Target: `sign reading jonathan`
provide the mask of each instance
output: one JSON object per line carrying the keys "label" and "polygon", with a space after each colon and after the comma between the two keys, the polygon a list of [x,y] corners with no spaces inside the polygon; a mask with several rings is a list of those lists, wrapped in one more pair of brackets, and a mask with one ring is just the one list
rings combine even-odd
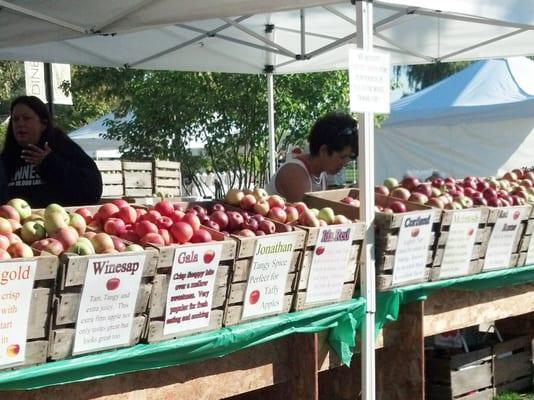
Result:
{"label": "sign reading jonathan", "polygon": [[484,262],[483,271],[509,267],[514,242],[523,218],[527,211],[526,209],[512,209],[498,210],[498,215],[489,240]]}
{"label": "sign reading jonathan", "polygon": [[453,217],[451,222],[440,270],[440,278],[447,278],[456,276],[467,275],[469,272],[469,267],[481,214],[480,210],[470,210],[468,211],[456,212]]}
{"label": "sign reading jonathan", "polygon": [[343,225],[337,227],[331,226],[321,228],[318,233],[318,238],[312,259],[308,281],[305,304],[326,301],[335,301],[340,299],[342,294],[343,284],[347,278],[348,264],[352,247],[352,242],[354,234],[354,227]]}
{"label": "sign reading jonathan", "polygon": [[425,276],[425,267],[427,263],[428,254],[431,236],[433,210],[418,212],[412,212],[407,215],[403,216],[398,237],[397,248],[394,262],[392,284],[398,284],[415,280],[423,280]]}
{"label": "sign reading jonathan", "polygon": [[190,246],[175,249],[173,265],[168,289],[165,314],[164,335],[168,335],[195,329],[207,327],[209,323],[215,280],[222,251],[222,244],[210,244],[208,246],[204,245]]}
{"label": "sign reading jonathan", "polygon": [[284,236],[272,235],[274,236],[257,237],[245,294],[242,319],[280,312],[283,310],[283,303],[286,284],[295,245],[295,236]]}
{"label": "sign reading jonathan", "polygon": [[106,256],[89,258],[87,270],[76,323],[76,333],[73,352],[74,355],[127,345],[129,343],[134,314],[145,258],[145,254]]}
{"label": "sign reading jonathan", "polygon": [[0,269],[0,366],[15,365],[15,364],[24,363],[26,346],[27,328],[29,317],[30,305],[34,283],[37,261],[17,261],[15,262],[2,262]]}

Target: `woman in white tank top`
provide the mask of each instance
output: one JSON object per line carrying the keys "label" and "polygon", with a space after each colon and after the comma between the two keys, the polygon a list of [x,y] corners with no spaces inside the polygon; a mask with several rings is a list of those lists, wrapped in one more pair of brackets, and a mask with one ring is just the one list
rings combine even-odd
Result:
{"label": "woman in white tank top", "polygon": [[310,153],[301,155],[286,162],[280,167],[266,187],[267,193],[280,195],[291,202],[301,201],[305,192],[326,190],[326,174],[337,174],[347,163],[351,157],[358,154],[357,141],[357,123],[350,115],[339,112],[333,112],[320,117],[313,126],[308,137]]}

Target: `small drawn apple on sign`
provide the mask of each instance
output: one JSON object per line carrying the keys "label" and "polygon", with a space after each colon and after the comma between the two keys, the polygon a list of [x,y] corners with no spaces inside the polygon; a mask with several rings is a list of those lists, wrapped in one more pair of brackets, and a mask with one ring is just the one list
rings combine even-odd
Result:
{"label": "small drawn apple on sign", "polygon": [[106,287],[108,291],[112,291],[118,288],[120,284],[120,279],[116,277],[109,279],[106,283]]}
{"label": "small drawn apple on sign", "polygon": [[513,219],[515,220],[519,218],[521,214],[520,211],[515,211],[513,215]]}
{"label": "small drawn apple on sign", "polygon": [[474,229],[473,228],[469,228],[467,231],[467,235],[470,236],[472,236],[474,232]]}
{"label": "small drawn apple on sign", "polygon": [[260,297],[260,293],[259,290],[255,290],[251,292],[249,296],[249,303],[253,305],[257,303]]}
{"label": "small drawn apple on sign", "polygon": [[320,246],[318,247],[317,247],[315,252],[318,256],[324,253],[325,249],[324,247]]}
{"label": "small drawn apple on sign", "polygon": [[411,237],[415,237],[414,238],[418,236],[420,232],[420,229],[419,228],[416,228],[412,229],[411,233]]}
{"label": "small drawn apple on sign", "polygon": [[17,344],[11,344],[7,346],[6,352],[8,357],[13,357],[17,356],[20,350],[20,346]]}
{"label": "small drawn apple on sign", "polygon": [[215,256],[215,252],[212,250],[208,250],[204,253],[203,258],[204,263],[208,264],[212,262]]}

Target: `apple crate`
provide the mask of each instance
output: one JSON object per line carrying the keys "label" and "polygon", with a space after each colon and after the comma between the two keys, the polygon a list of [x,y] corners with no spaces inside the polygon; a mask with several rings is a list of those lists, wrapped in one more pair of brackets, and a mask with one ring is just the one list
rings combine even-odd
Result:
{"label": "apple crate", "polygon": [[[306,304],[306,300],[308,281],[310,273],[313,254],[316,251],[320,228],[310,227],[298,225],[298,228],[305,230],[306,234],[305,246],[298,276],[298,282],[294,299],[293,309],[299,311],[308,308],[333,303],[332,301],[317,302]],[[348,300],[352,298],[355,286],[358,281],[358,276],[360,265],[360,256],[365,234],[365,224],[362,222],[355,222],[351,224],[339,225],[334,225],[331,227],[353,227],[355,232],[352,240],[350,256],[346,268],[346,275],[344,282],[341,296],[338,301]]]}
{"label": "apple crate", "polygon": [[[375,193],[375,204],[386,207],[393,201],[400,201],[406,206],[407,212],[394,214],[377,211],[375,215],[375,253],[377,276],[377,289],[386,290],[393,287],[426,281],[430,279],[434,246],[437,236],[441,214],[441,210],[381,195]],[[393,272],[401,223],[404,217],[419,211],[428,211],[432,211],[431,220],[432,225],[426,263],[426,270],[423,278],[406,281],[401,284],[393,284]],[[305,194],[304,202],[311,208],[331,207],[337,213],[342,214],[351,219],[359,219],[360,208],[340,201],[347,196],[357,199],[359,197],[359,190],[346,188],[328,191],[314,192]]]}
{"label": "apple crate", "polygon": [[153,192],[165,197],[179,197],[181,194],[181,164],[178,162],[158,160],[154,160],[154,188]]}
{"label": "apple crate", "polygon": [[[224,316],[223,325],[228,326],[255,319],[260,317],[246,318],[242,318],[246,290],[254,252],[258,237],[242,237],[231,235],[237,242],[236,257],[233,271],[231,271],[229,284],[228,299]],[[283,308],[281,312],[263,314],[261,317],[280,314],[289,312],[291,308],[297,285],[298,274],[306,238],[306,231],[283,224],[274,221],[276,228],[276,233],[268,235],[268,237],[284,239],[291,237],[295,239],[295,245],[292,256],[286,281],[286,286],[284,291]]]}
{"label": "apple crate", "polygon": [[509,338],[500,343],[493,345],[493,376],[496,393],[513,392],[522,391],[531,387],[533,375],[531,340],[528,336],[521,336],[513,338]]}
{"label": "apple crate", "polygon": [[[438,237],[434,254],[432,268],[431,280],[436,280],[450,278],[465,275],[469,275],[479,273],[482,267],[482,262],[480,258],[485,252],[491,229],[485,225],[490,211],[484,207],[476,209],[480,211],[480,217],[476,226],[473,234],[475,234],[474,245],[471,253],[469,267],[467,273],[442,275],[442,263],[446,245],[452,245],[449,241],[449,234],[453,221],[457,220],[461,220],[462,216],[474,210],[474,209],[450,210],[442,210],[442,216],[439,228]],[[461,243],[458,247],[461,247]]]}
{"label": "apple crate", "polygon": [[467,352],[449,355],[431,354],[426,357],[426,397],[430,400],[493,400],[495,391],[493,385],[492,363],[493,359],[491,346],[488,345],[480,349]]}
{"label": "apple crate", "polygon": [[103,187],[102,197],[122,197],[124,194],[124,187],[122,166],[122,162],[119,160],[97,160],[96,164],[101,174],[102,179]]}
{"label": "apple crate", "polygon": [[[58,267],[58,259],[56,256],[43,252],[37,256],[30,258],[11,259],[0,262],[0,270],[3,270],[3,264],[18,261],[22,266],[24,262],[32,261],[36,261],[35,280],[31,295],[31,299],[26,338],[22,339],[26,341],[26,350],[24,363],[13,366],[0,366],[0,369],[7,369],[24,367],[46,362],[50,330],[50,321],[54,291]],[[7,302],[3,301],[1,305],[5,306]]]}
{"label": "apple crate", "polygon": [[[76,325],[89,259],[104,256],[103,254],[81,256],[73,253],[63,253],[60,257],[58,279],[54,301],[54,305],[48,355],[51,360],[57,360],[66,358],[72,355],[76,330]],[[133,345],[139,342],[145,328],[147,318],[146,313],[158,259],[158,251],[151,248],[145,248],[143,252],[126,252],[104,255],[113,258],[128,255],[145,254],[145,259],[138,294],[135,305],[134,316],[129,345]]]}
{"label": "apple crate", "polygon": [[222,251],[214,283],[209,320],[209,325],[203,328],[184,331],[176,334],[164,335],[164,325],[168,287],[171,279],[172,266],[175,255],[178,251],[187,253],[189,248],[201,246],[207,250],[213,247],[211,243],[188,245],[155,246],[159,252],[159,256],[156,274],[150,296],[147,328],[144,337],[150,343],[162,341],[205,331],[219,329],[222,325],[227,298],[228,282],[229,276],[233,268],[236,254],[237,241],[213,230],[203,227],[211,233],[214,240],[222,244]]}
{"label": "apple crate", "polygon": [[[508,262],[504,261],[502,266],[496,268],[492,268],[492,270],[509,268],[524,264],[528,250],[529,242],[529,238],[523,240],[524,236],[528,236],[529,229],[529,219],[532,212],[532,208],[529,204],[524,206],[494,207],[487,207],[488,211],[488,217],[486,225],[486,233],[487,242],[483,247],[483,251],[480,256],[482,272],[487,271],[486,264],[489,252],[489,248],[493,235],[499,235],[495,227],[499,218],[505,215],[518,215],[518,221],[513,221],[512,225],[517,224],[519,225],[514,237],[510,252],[505,253],[505,257]],[[497,240],[499,244],[506,243],[502,240]]]}
{"label": "apple crate", "polygon": [[139,197],[151,196],[153,192],[152,177],[153,166],[151,162],[140,162],[122,161],[122,167],[124,178],[124,196]]}

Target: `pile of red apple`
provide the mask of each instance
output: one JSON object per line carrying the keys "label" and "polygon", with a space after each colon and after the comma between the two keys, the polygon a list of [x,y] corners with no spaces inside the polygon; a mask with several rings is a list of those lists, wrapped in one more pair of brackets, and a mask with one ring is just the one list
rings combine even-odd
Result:
{"label": "pile of red apple", "polygon": [[280,196],[276,195],[268,195],[264,189],[257,188],[252,191],[235,189],[230,189],[225,198],[226,202],[234,206],[237,206],[246,211],[253,212],[257,215],[271,219],[280,223],[293,225],[297,224],[310,227],[316,227],[337,224],[344,224],[352,222],[343,215],[336,215],[333,209],[329,207],[325,207],[320,210],[313,208],[308,208],[304,202],[288,203]]}
{"label": "pile of red apple", "polygon": [[174,244],[199,243],[210,242],[214,239],[209,230],[201,227],[201,221],[199,213],[194,209],[184,211],[182,206],[178,203],[174,204],[169,201],[161,201],[155,204],[151,210],[139,207],[132,207],[126,200],[118,199],[100,206],[93,216],[88,209],[77,209],[76,213],[82,214],[91,228],[123,239],[128,241],[146,246],[147,245],[164,246]]}
{"label": "pile of red apple", "polygon": [[[387,178],[382,185],[375,187],[375,193],[436,208],[457,210],[477,206],[502,207],[523,205],[534,202],[534,172],[517,169],[507,173],[500,179],[493,177],[488,178],[469,176],[459,180],[452,177],[442,178],[436,178],[427,182],[420,182],[416,177],[410,176],[405,177],[400,183],[394,178]],[[393,208],[393,212],[403,212],[400,206],[398,211]],[[392,210],[393,203],[389,203]]]}
{"label": "pile of red apple", "polygon": [[139,246],[127,246],[124,241],[106,234],[97,234],[93,232],[86,232],[86,222],[83,216],[76,213],[70,213],[58,204],[51,204],[41,213],[34,213],[26,201],[19,199],[12,199],[5,205],[0,206],[0,259],[27,257],[32,257],[40,251],[45,251],[55,255],[59,255],[65,252],[72,252],[80,255],[103,253],[114,253],[122,251],[138,251],[143,249]]}

